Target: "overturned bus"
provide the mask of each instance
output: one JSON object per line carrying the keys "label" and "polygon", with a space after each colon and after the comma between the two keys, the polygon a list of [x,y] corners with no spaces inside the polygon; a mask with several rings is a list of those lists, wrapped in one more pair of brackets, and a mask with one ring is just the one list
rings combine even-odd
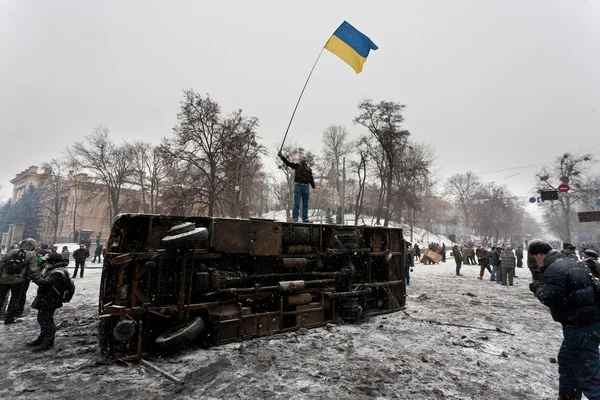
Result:
{"label": "overturned bus", "polygon": [[396,311],[405,306],[406,290],[403,265],[405,246],[401,229],[376,226],[355,226],[283,222],[260,219],[237,219],[202,217],[184,217],[136,214],[122,214],[117,217],[110,234],[103,266],[99,299],[100,328],[99,341],[101,352],[111,358],[169,351],[195,343],[210,346],[304,328],[318,327],[332,321],[360,322],[366,316]]}

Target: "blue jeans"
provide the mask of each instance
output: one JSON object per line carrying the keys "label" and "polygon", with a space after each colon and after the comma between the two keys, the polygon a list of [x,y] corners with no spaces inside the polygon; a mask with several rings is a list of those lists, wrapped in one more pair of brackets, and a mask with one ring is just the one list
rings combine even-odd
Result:
{"label": "blue jeans", "polygon": [[558,355],[559,387],[559,399],[580,399],[583,392],[588,399],[600,399],[600,355],[599,351],[600,339],[600,324],[594,324],[592,325],[563,327],[563,341]]}
{"label": "blue jeans", "polygon": [[491,281],[494,281],[501,282],[502,278],[501,264],[496,264],[492,266],[492,272],[490,278]]}
{"label": "blue jeans", "polygon": [[294,220],[298,220],[300,201],[302,200],[302,221],[308,221],[308,211],[309,191],[309,187],[305,185],[296,184],[294,190],[294,204],[292,213],[292,217]]}
{"label": "blue jeans", "polygon": [[460,270],[462,265],[462,261],[455,261],[456,263],[456,275],[459,275],[460,274]]}

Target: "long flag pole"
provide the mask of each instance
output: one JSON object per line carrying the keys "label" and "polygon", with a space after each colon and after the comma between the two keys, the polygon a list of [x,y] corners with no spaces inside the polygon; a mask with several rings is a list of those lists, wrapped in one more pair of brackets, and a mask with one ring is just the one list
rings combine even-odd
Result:
{"label": "long flag pole", "polygon": [[296,104],[288,125],[281,145],[279,151],[280,153],[282,150],[289,131],[291,125],[297,109],[302,97],[307,85],[316,66],[325,47],[323,47],[316,60],[310,72],[302,90]]}

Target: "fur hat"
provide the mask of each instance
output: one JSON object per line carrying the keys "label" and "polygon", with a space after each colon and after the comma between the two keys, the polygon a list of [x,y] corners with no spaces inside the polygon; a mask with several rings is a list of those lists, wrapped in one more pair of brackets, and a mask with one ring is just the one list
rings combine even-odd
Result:
{"label": "fur hat", "polygon": [[589,256],[593,258],[598,258],[598,253],[592,249],[588,249],[584,251],[583,250],[583,254]]}
{"label": "fur hat", "polygon": [[527,251],[529,255],[545,254],[551,251],[552,250],[552,246],[548,243],[542,240],[536,239],[537,240],[532,240],[529,244]]}

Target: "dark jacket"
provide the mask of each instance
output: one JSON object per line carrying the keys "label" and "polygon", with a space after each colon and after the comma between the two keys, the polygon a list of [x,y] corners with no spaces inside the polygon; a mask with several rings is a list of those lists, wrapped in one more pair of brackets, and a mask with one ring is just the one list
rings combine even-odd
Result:
{"label": "dark jacket", "polygon": [[501,263],[501,268],[504,269],[514,269],[515,267],[515,257],[511,250],[510,249],[506,249],[502,252]]}
{"label": "dark jacket", "polygon": [[600,310],[596,304],[595,289],[587,268],[555,250],[551,250],[544,259],[543,274],[543,284],[536,288],[534,295],[544,304],[549,307],[553,319],[564,325],[587,325],[600,322]]}
{"label": "dark jacket", "polygon": [[80,262],[85,262],[85,261],[89,256],[90,255],[89,250],[85,248],[83,249],[79,248],[73,252],[73,257],[75,261]]}
{"label": "dark jacket", "polygon": [[457,246],[454,246],[452,250],[455,261],[456,262],[461,262],[463,261],[463,257],[459,250]]}
{"label": "dark jacket", "polygon": [[31,307],[38,310],[49,310],[59,308],[63,306],[61,294],[64,291],[69,280],[69,274],[65,267],[68,263],[66,260],[55,264],[50,267],[45,269],[41,272],[37,271],[32,275],[32,280],[38,287],[37,295],[34,300]]}
{"label": "dark jacket", "polygon": [[95,256],[100,256],[102,254],[103,246],[99,244],[96,247],[95,252]]}
{"label": "dark jacket", "polygon": [[488,251],[485,249],[481,249],[478,256],[477,255],[478,259],[479,265],[484,266],[484,267],[490,265],[490,261]]}
{"label": "dark jacket", "polygon": [[489,256],[491,265],[496,265],[500,264],[500,253],[496,250],[492,250],[494,251],[491,251]]}
{"label": "dark jacket", "polygon": [[517,259],[523,259],[523,249],[519,247],[517,247],[516,251],[515,249],[515,254]]}
{"label": "dark jacket", "polygon": [[295,163],[288,161],[282,154],[281,158],[284,163],[295,171],[294,179],[295,183],[310,184],[314,190],[315,186],[311,168],[305,162],[299,163]]}

